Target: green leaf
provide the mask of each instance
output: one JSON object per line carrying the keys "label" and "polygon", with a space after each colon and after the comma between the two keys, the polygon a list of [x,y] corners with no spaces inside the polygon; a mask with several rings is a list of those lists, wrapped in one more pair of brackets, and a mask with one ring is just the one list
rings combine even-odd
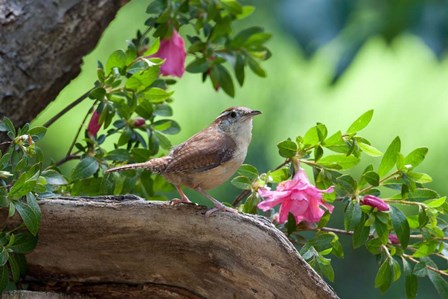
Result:
{"label": "green leaf", "polygon": [[34,250],[37,244],[37,237],[25,232],[26,233],[20,233],[16,235],[15,234],[15,238],[14,243],[8,248],[10,249],[15,253],[21,254],[25,254],[29,253]]}
{"label": "green leaf", "polygon": [[354,229],[354,235],[353,233],[352,243],[354,248],[357,248],[365,244],[369,236],[369,231],[370,227],[369,226],[365,226],[364,223],[366,222],[364,214],[362,214],[362,216],[361,220],[358,224]]}
{"label": "green leaf", "polygon": [[422,277],[423,277],[427,276],[429,271],[427,267],[425,262],[421,261],[422,262],[417,263],[414,267],[413,273],[417,276]]}
{"label": "green leaf", "polygon": [[234,85],[231,77],[229,72],[225,67],[220,64],[212,68],[210,75],[214,83],[214,84],[218,83],[219,87],[221,87],[229,96],[234,97],[235,93]]}
{"label": "green leaf", "polygon": [[106,74],[109,74],[114,67],[116,67],[119,69],[120,69],[126,66],[126,55],[124,51],[122,50],[116,50],[110,55],[106,64]]}
{"label": "green leaf", "polygon": [[272,34],[264,32],[260,32],[252,35],[244,42],[244,46],[247,47],[257,47],[261,46],[272,37]]}
{"label": "green leaf", "polygon": [[26,172],[21,174],[17,180],[11,188],[9,194],[9,198],[13,199],[17,199],[21,197],[34,190],[40,173],[40,164],[35,164]]}
{"label": "green leaf", "polygon": [[242,207],[242,212],[252,214],[256,214],[257,212],[257,208],[256,210],[257,205],[259,202],[259,197],[254,193],[252,193],[247,199]]}
{"label": "green leaf", "polygon": [[244,57],[241,55],[237,55],[236,60],[235,58],[234,69],[235,75],[240,86],[243,86],[245,78],[245,74],[244,65],[245,67],[244,61]]}
{"label": "green leaf", "polygon": [[339,190],[340,189],[347,194],[352,194],[357,188],[357,182],[349,175],[342,175],[336,179],[336,186]]}
{"label": "green leaf", "polygon": [[321,218],[317,224],[317,227],[320,228],[325,227],[328,222],[329,222],[331,215],[329,211],[327,210],[325,210],[325,211]]}
{"label": "green leaf", "polygon": [[172,148],[172,145],[169,139],[162,133],[158,131],[154,131],[154,133],[160,145],[163,149],[168,150]]}
{"label": "green leaf", "polygon": [[393,168],[397,161],[397,158],[401,148],[401,142],[399,137],[396,137],[389,146],[384,155],[381,161],[378,171],[379,177],[383,177]]}
{"label": "green leaf", "polygon": [[18,263],[14,255],[12,254],[11,254],[8,261],[10,268],[12,276],[13,281],[17,283],[19,281],[20,277],[20,268]]}
{"label": "green leaf", "polygon": [[243,46],[246,40],[248,40],[250,36],[251,36],[257,33],[263,32],[263,29],[260,27],[250,27],[239,32],[233,39],[230,44],[232,48],[239,48]]}
{"label": "green leaf", "polygon": [[126,162],[124,161],[129,161],[131,158],[129,151],[124,149],[114,149],[106,154],[104,157],[104,159],[108,160]]}
{"label": "green leaf", "polygon": [[359,160],[360,159],[354,156],[348,156],[341,154],[337,154],[333,155],[329,155],[322,158],[317,163],[325,167],[336,169],[348,169],[358,164]]}
{"label": "green leaf", "polygon": [[410,234],[410,227],[405,215],[397,208],[393,206],[389,206],[391,207],[391,214],[392,224],[395,231],[400,242],[402,248],[404,249],[408,246],[409,242]]}
{"label": "green leaf", "polygon": [[81,196],[79,195],[88,196],[94,196],[99,195],[100,188],[102,183],[102,178],[91,177],[86,179],[78,180],[74,183],[71,191],[71,195],[74,196]]}
{"label": "green leaf", "polygon": [[446,196],[443,197],[424,201],[425,204],[432,208],[437,208],[443,205],[446,201]]}
{"label": "green leaf", "polygon": [[[436,289],[441,298],[448,298],[448,283],[440,274],[433,271],[428,271],[428,276],[431,281]],[[428,265],[432,267],[437,269],[437,265],[430,259],[426,257],[425,261]]]}
{"label": "green leaf", "polygon": [[237,176],[231,180],[232,185],[240,189],[246,190],[250,190],[252,185],[250,179],[244,176]]}
{"label": "green leaf", "polygon": [[209,68],[209,62],[204,58],[198,58],[196,59],[190,63],[188,65],[186,68],[187,71],[191,73],[202,73],[206,72]]}
{"label": "green leaf", "polygon": [[40,126],[36,126],[38,127],[34,127],[30,129],[29,128],[28,135],[32,136],[34,141],[36,141],[40,140],[45,136],[47,129],[47,128]]}
{"label": "green leaf", "polygon": [[153,123],[153,126],[155,130],[163,132],[165,134],[169,134],[171,135],[176,134],[180,132],[180,127],[178,123],[172,120],[164,119],[162,120],[160,120]]}
{"label": "green leaf", "polygon": [[348,231],[352,230],[359,225],[362,218],[362,212],[359,203],[355,200],[351,200],[353,201],[350,201],[345,212],[344,221],[344,226],[346,231]]}
{"label": "green leaf", "polygon": [[413,274],[412,267],[406,260],[405,258],[402,258],[403,266],[403,270],[405,277],[405,286],[407,299],[415,299],[417,294],[418,286],[418,280],[417,276]]}
{"label": "green leaf", "polygon": [[148,102],[155,103],[161,103],[170,98],[174,92],[175,91],[168,92],[164,90],[159,88],[153,87],[144,93],[144,97],[150,101]]}
{"label": "green leaf", "polygon": [[42,172],[41,175],[46,178],[46,183],[49,185],[64,185],[68,184],[68,183],[65,177],[61,174],[55,170],[51,169],[50,169]]}
{"label": "green leaf", "polygon": [[365,128],[370,122],[372,118],[374,110],[373,109],[366,112],[362,115],[356,120],[352,123],[347,131],[347,134],[353,134]]}
{"label": "green leaf", "polygon": [[154,54],[159,50],[160,46],[160,39],[158,36],[151,44],[149,48],[147,49],[143,55],[144,56],[150,56]]}
{"label": "green leaf", "polygon": [[317,125],[309,129],[305,134],[303,138],[303,141],[304,145],[309,146],[314,146],[324,141],[327,136],[327,129],[325,125],[323,124],[317,124]]}
{"label": "green leaf", "polygon": [[417,249],[413,254],[414,257],[419,258],[427,256],[434,253],[439,245],[440,244],[436,241],[426,241],[418,245]]}
{"label": "green leaf", "polygon": [[289,213],[288,215],[288,219],[286,225],[285,223],[285,227],[287,230],[287,234],[288,236],[294,232],[296,231],[297,225],[295,217],[292,213]]}
{"label": "green leaf", "polygon": [[284,167],[282,168],[281,168],[271,172],[268,172],[268,177],[270,182],[279,183],[285,180],[290,176],[289,169]]}
{"label": "green leaf", "polygon": [[266,73],[265,71],[256,60],[249,56],[247,56],[247,62],[250,68],[254,73],[260,77],[266,77]]}
{"label": "green leaf", "polygon": [[6,266],[0,266],[0,294],[3,292],[8,284],[9,280],[9,272]]}
{"label": "green leaf", "polygon": [[14,139],[16,136],[16,131],[14,126],[12,122],[9,118],[5,117],[4,117],[2,121],[0,121],[0,132],[5,132],[9,133],[8,136],[12,139]]}
{"label": "green leaf", "polygon": [[39,229],[40,225],[40,214],[36,213],[35,209],[26,203],[22,202],[23,201],[19,201],[14,203],[15,208],[20,215],[26,227],[27,227],[31,234],[36,235]]}
{"label": "green leaf", "polygon": [[0,267],[5,265],[7,262],[9,258],[9,254],[6,248],[7,247],[1,246],[0,249]]}
{"label": "green leaf", "polygon": [[368,155],[374,157],[378,157],[382,155],[383,155],[383,153],[374,147],[368,144],[361,142],[357,142],[358,146],[361,150],[362,151]]}
{"label": "green leaf", "polygon": [[383,291],[387,290],[389,287],[392,281],[392,269],[390,263],[390,258],[388,258],[383,261],[377,273],[375,280],[375,288],[379,288]]}
{"label": "green leaf", "polygon": [[[152,66],[140,72],[136,72],[126,81],[125,86],[127,89],[131,89],[137,91],[141,91],[147,88],[148,87],[158,78],[159,74],[159,67],[157,66]],[[146,94],[145,92],[145,96],[146,98]]]}
{"label": "green leaf", "polygon": [[321,272],[321,273],[331,281],[333,282],[334,280],[334,271],[331,265],[331,260],[319,255],[317,259],[318,265]]}
{"label": "green leaf", "polygon": [[242,7],[242,5],[235,0],[222,0],[220,1],[224,8],[225,8],[232,14],[237,15],[242,13],[243,12]]}
{"label": "green leaf", "polygon": [[414,168],[420,164],[425,158],[428,151],[428,148],[424,147],[422,147],[414,150],[405,157],[404,162],[405,165],[412,165],[412,168]]}
{"label": "green leaf", "polygon": [[257,168],[249,164],[242,164],[238,170],[238,174],[242,176],[245,176],[252,180],[258,177],[259,174]]}
{"label": "green leaf", "polygon": [[417,183],[423,184],[432,182],[432,178],[427,174],[425,173],[420,173],[408,171],[407,176]]}
{"label": "green leaf", "polygon": [[378,186],[379,184],[379,180],[380,180],[379,176],[376,172],[372,171],[369,171],[364,174],[363,175],[363,176],[368,183],[373,186]]}
{"label": "green leaf", "polygon": [[98,170],[99,166],[98,161],[92,157],[87,157],[79,161],[81,162],[77,164],[72,173],[71,176],[72,181],[81,180],[81,179],[85,179],[93,175]]}
{"label": "green leaf", "polygon": [[391,258],[391,262],[393,273],[393,282],[397,281],[401,276],[401,268],[399,264],[395,259]]}
{"label": "green leaf", "polygon": [[277,145],[279,152],[280,155],[285,158],[290,158],[294,156],[297,152],[298,148],[296,143],[294,142],[289,138],[288,139],[281,142]]}

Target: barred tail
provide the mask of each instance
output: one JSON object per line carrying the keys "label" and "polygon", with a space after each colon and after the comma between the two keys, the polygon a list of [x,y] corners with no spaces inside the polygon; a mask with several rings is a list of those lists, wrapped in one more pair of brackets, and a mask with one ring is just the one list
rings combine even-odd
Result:
{"label": "barred tail", "polygon": [[162,173],[166,168],[168,164],[168,160],[164,157],[162,158],[157,158],[141,163],[137,163],[120,166],[112,168],[106,170],[106,173],[109,173],[119,171],[123,171],[133,169],[141,169],[141,168],[149,170],[152,172],[157,173]]}

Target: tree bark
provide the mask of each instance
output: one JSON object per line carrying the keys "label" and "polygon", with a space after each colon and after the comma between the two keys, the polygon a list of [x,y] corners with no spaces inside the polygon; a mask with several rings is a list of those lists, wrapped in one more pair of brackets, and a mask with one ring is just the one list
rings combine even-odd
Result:
{"label": "tree bark", "polygon": [[217,212],[208,217],[203,216],[207,208],[190,204],[172,206],[165,202],[148,202],[134,196],[86,198],[60,198],[41,201],[42,221],[37,248],[27,258],[29,265],[29,285],[32,290],[85,295],[97,298],[304,298],[338,298],[332,290],[300,256],[289,240],[264,217],[251,215]]}
{"label": "tree bark", "polygon": [[114,17],[118,9],[129,1],[125,0],[103,0],[93,1],[71,0],[0,0],[0,117],[7,116],[18,126],[30,121],[52,101],[67,84],[71,80],[79,74],[82,58],[95,47],[103,31]]}

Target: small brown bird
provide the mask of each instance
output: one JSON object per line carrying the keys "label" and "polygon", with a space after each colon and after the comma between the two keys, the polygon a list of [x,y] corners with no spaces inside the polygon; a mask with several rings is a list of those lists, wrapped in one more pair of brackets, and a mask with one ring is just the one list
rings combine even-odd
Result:
{"label": "small brown bird", "polygon": [[126,165],[108,169],[106,173],[131,169],[142,168],[161,175],[169,182],[175,186],[182,198],[175,203],[190,202],[180,187],[185,186],[197,191],[214,203],[215,208],[208,211],[206,217],[218,210],[235,212],[235,210],[227,207],[207,193],[206,190],[212,189],[222,184],[230,178],[242,164],[246,156],[252,133],[252,118],[262,112],[244,107],[231,107],[222,112],[207,128],[199,132],[181,144],[172,149],[167,156],[152,159],[146,162]]}

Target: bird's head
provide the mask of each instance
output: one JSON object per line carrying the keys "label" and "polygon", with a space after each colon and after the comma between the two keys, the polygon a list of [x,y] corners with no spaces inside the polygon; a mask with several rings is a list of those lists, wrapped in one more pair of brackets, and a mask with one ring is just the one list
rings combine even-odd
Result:
{"label": "bird's head", "polygon": [[257,110],[253,110],[249,108],[240,106],[238,107],[231,107],[222,112],[215,120],[214,123],[223,131],[227,133],[232,135],[237,134],[250,133],[252,128],[252,118],[257,115],[261,114],[261,112]]}

